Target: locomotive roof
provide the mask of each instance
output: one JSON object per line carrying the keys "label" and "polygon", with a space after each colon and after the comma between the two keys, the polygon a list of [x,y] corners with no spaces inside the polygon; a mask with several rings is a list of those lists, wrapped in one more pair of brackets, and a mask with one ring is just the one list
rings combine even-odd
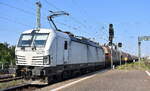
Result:
{"label": "locomotive roof", "polygon": [[100,47],[101,46],[97,43],[83,37],[79,38],[78,37],[70,36],[71,40],[74,41],[78,42],[89,45],[96,47]]}
{"label": "locomotive roof", "polygon": [[[50,29],[39,29],[41,30],[37,32],[40,33],[51,33],[49,32],[54,30]],[[33,33],[31,32],[35,29],[31,29],[29,30],[22,32],[24,33]]]}
{"label": "locomotive roof", "polygon": [[[65,38],[69,38],[73,41],[79,42],[85,44],[97,47],[99,47],[101,46],[97,43],[87,38],[80,36],[75,36],[71,33],[70,32],[56,31],[56,33],[60,36],[64,37]],[[45,29],[41,28],[39,32],[38,30],[38,33],[46,33],[55,32],[55,30],[51,29]],[[34,29],[29,29],[31,30],[24,31],[23,34],[32,33]]]}

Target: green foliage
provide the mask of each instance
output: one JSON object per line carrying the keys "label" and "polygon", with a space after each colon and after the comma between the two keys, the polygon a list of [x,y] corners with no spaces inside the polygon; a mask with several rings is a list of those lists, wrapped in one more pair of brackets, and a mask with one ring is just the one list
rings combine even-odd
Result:
{"label": "green foliage", "polygon": [[4,64],[4,66],[7,66],[11,64],[11,63],[14,64],[15,64],[15,46],[9,46],[9,44],[7,43],[0,43],[0,64]]}

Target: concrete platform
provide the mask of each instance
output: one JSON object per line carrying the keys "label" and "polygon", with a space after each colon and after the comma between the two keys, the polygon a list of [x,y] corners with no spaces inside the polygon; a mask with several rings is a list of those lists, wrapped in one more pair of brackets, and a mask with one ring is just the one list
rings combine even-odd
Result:
{"label": "concrete platform", "polygon": [[85,76],[69,80],[62,82],[57,83],[46,87],[41,89],[38,90],[40,91],[150,91],[150,77],[147,72],[150,72],[150,71],[144,72],[146,71],[131,70],[133,71],[117,70],[109,70],[102,72],[98,72]]}

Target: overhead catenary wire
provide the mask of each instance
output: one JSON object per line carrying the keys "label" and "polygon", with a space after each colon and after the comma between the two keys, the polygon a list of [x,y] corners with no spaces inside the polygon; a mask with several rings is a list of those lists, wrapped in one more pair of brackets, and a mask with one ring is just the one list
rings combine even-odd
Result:
{"label": "overhead catenary wire", "polygon": [[[11,8],[15,9],[26,14],[34,16],[36,15],[32,12],[19,8],[5,3],[1,2],[0,1],[0,5],[3,5],[8,7]],[[57,23],[70,28],[74,30],[75,30],[79,29],[77,27],[73,27],[64,23],[58,22],[56,20],[56,24]],[[47,17],[42,17],[42,19],[47,19]],[[10,21],[12,20],[8,19],[6,20],[10,20]],[[17,22],[16,20],[15,22]],[[3,17],[3,19],[4,19],[4,18]],[[22,23],[22,25],[23,25],[23,24]]]}
{"label": "overhead catenary wire", "polygon": [[[25,10],[21,8],[16,7],[12,5],[7,4],[2,2],[0,2],[0,5],[3,5],[8,7],[11,8],[15,9],[19,11],[27,14],[30,15],[34,16],[35,14],[32,12]],[[74,30],[78,30],[78,28],[77,27],[73,27],[64,23],[58,22],[56,20],[56,23],[60,24],[69,28],[73,29]],[[25,24],[15,21],[12,20],[7,18],[3,18],[1,19],[5,19],[9,21],[10,21],[23,25],[27,26],[29,25]],[[92,35],[86,31],[83,33],[86,33],[90,35]],[[46,17],[42,17],[44,19],[48,19]]]}
{"label": "overhead catenary wire", "polygon": [[[70,13],[70,18],[75,22],[78,24],[82,25],[82,27],[87,28],[87,26],[78,20],[72,15]],[[56,9],[57,10],[61,11],[63,10],[57,7],[53,4],[47,0],[44,0],[48,5]]]}
{"label": "overhead catenary wire", "polygon": [[[31,1],[32,0],[22,0],[29,5],[29,3],[33,3],[29,1]],[[30,6],[28,6],[30,9],[34,10],[36,9]]]}
{"label": "overhead catenary wire", "polygon": [[[57,7],[53,4],[48,1],[49,0],[44,0],[48,5],[54,8],[59,11],[63,11],[61,9]],[[73,29],[74,30],[79,30],[79,28],[75,27],[73,27],[64,23],[56,21],[55,22],[57,23],[68,27],[69,28]],[[72,16],[72,18],[73,18],[73,17]],[[75,20],[75,19],[74,18],[74,20]]]}
{"label": "overhead catenary wire", "polygon": [[[71,26],[61,22],[56,21],[56,23],[60,24],[69,28],[74,29],[72,30],[77,30],[79,28]],[[58,9],[59,8],[55,7],[56,6],[50,3],[46,0],[47,3]],[[45,10],[49,11],[47,8],[41,7],[45,9],[42,10]],[[47,19],[47,17],[42,17],[43,19]]]}
{"label": "overhead catenary wire", "polygon": [[[61,22],[56,21],[56,23],[60,24],[69,28],[74,29],[72,30],[77,30],[79,28],[71,26]],[[46,17],[42,17],[42,19],[46,20],[48,18]],[[46,8],[42,9],[45,10],[50,11]],[[42,6],[42,8],[43,8],[43,7]]]}
{"label": "overhead catenary wire", "polygon": [[[74,5],[75,3],[76,8],[78,8],[81,13],[79,14],[82,14],[84,17],[83,16],[84,20],[84,24],[85,22],[88,26],[89,25],[90,28],[94,26],[92,26],[86,21],[88,21],[90,16],[89,15],[84,7],[80,7],[80,4],[76,1],[78,0],[71,0]],[[98,22],[95,20],[94,20],[94,21]],[[87,18],[87,16],[88,16],[88,17]],[[93,18],[92,19],[93,21]]]}
{"label": "overhead catenary wire", "polygon": [[79,10],[81,12],[80,15],[81,13],[84,17],[83,16],[84,20],[84,24],[85,23],[89,25],[87,22],[88,18],[87,17],[88,15],[85,9],[83,8],[85,7],[79,8],[80,7],[78,3],[74,0],[71,0],[74,5],[75,3],[75,5]]}
{"label": "overhead catenary wire", "polygon": [[13,8],[19,11],[23,12],[27,14],[34,15],[34,13],[20,8],[18,8],[14,6],[1,2],[0,1],[0,5],[3,5],[8,7]]}
{"label": "overhead catenary wire", "polygon": [[[34,3],[31,0],[22,0],[27,3],[26,3],[31,4],[31,3]],[[42,6],[42,8],[41,9],[45,11],[48,11],[48,9]],[[32,7],[28,7],[31,8],[32,10],[35,10],[35,8],[32,8]],[[35,3],[31,5],[34,6]],[[39,0],[39,1],[41,1]],[[38,0],[37,0],[38,1]]]}
{"label": "overhead catenary wire", "polygon": [[75,30],[79,30],[78,29],[77,27],[73,27],[64,23],[56,21],[56,23],[66,26]]}
{"label": "overhead catenary wire", "polygon": [[109,30],[107,29],[103,26],[101,28],[102,32],[106,35],[107,39],[108,37],[109,39],[108,32],[105,32]]}
{"label": "overhead catenary wire", "polygon": [[[7,4],[7,3],[0,2],[0,5],[6,6],[10,8],[18,10],[20,12],[22,12],[29,15],[35,16],[35,13],[21,8],[19,6],[19,8],[15,6]],[[24,26],[27,27],[33,27],[33,26],[20,22],[19,22],[15,20],[4,17],[0,17],[0,19],[12,22],[13,23],[19,24]],[[79,28],[75,27],[73,27],[70,25],[60,22],[56,21],[56,23],[60,24],[67,27],[72,29],[75,30],[79,30]],[[83,28],[87,28],[87,26],[82,24],[81,22],[74,17],[72,16],[69,17],[77,23],[81,25],[82,25]],[[83,32],[89,35],[90,35],[92,34],[87,32],[87,31]],[[42,17],[44,19],[48,19],[46,17]],[[103,39],[107,41],[106,39],[101,37],[101,39]],[[58,8],[54,6],[54,7],[58,9]],[[48,0],[44,0],[46,1]],[[32,7],[32,9],[33,9],[33,8]],[[60,10],[60,9],[59,8],[59,10]]]}
{"label": "overhead catenary wire", "polygon": [[97,31],[95,34],[95,38],[99,38],[97,39],[100,40],[102,39],[106,41],[107,42],[108,42],[108,38],[104,38],[103,36],[100,36],[100,33],[99,35]]}
{"label": "overhead catenary wire", "polygon": [[[88,29],[89,29],[86,25],[82,23],[73,16],[71,14],[70,18],[75,22],[76,22],[76,23],[81,25],[80,28],[82,27],[83,28],[87,30]],[[49,0],[44,0],[46,3],[54,8],[59,11],[61,11],[63,10],[57,7],[53,4],[48,1]],[[91,35],[91,33],[89,33],[86,31],[83,32],[89,35]],[[75,29],[76,29],[76,28],[75,27]]]}
{"label": "overhead catenary wire", "polygon": [[53,4],[48,1],[49,0],[44,0],[47,4],[51,6],[57,10],[61,10],[60,11],[62,10],[58,8]]}
{"label": "overhead catenary wire", "polygon": [[[88,14],[83,6],[81,9],[80,7],[76,0],[71,0],[74,5],[75,3],[75,7],[76,5],[79,10],[80,10],[81,14],[85,16],[84,18],[87,18],[87,19],[84,20],[88,20],[87,16],[88,16]],[[105,29],[100,29],[102,33],[103,32],[105,36],[106,34],[107,39],[108,39],[108,36],[105,30],[105,34],[103,30]],[[94,27],[91,27],[91,25],[86,22],[84,22],[88,25],[90,25],[90,30],[92,28]],[[98,29],[94,29],[92,30],[97,30],[100,31]],[[109,40],[104,39],[104,40],[108,41]],[[93,20],[93,19],[92,18],[92,20]],[[96,39],[96,36],[95,37]]]}
{"label": "overhead catenary wire", "polygon": [[26,27],[32,27],[32,26],[25,24],[21,22],[19,22],[15,20],[10,19],[5,17],[1,17],[0,15],[0,19],[3,20],[7,21],[18,24],[22,25]]}

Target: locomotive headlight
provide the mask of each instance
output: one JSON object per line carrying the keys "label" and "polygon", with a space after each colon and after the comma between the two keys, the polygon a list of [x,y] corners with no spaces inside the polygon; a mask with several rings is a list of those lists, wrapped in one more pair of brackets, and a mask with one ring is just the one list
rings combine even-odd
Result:
{"label": "locomotive headlight", "polygon": [[17,59],[17,55],[15,55],[15,59]]}
{"label": "locomotive headlight", "polygon": [[43,59],[43,64],[50,64],[50,55],[46,55],[48,56],[44,56]]}
{"label": "locomotive headlight", "polygon": [[18,62],[17,55],[15,55],[15,58],[17,64]]}

